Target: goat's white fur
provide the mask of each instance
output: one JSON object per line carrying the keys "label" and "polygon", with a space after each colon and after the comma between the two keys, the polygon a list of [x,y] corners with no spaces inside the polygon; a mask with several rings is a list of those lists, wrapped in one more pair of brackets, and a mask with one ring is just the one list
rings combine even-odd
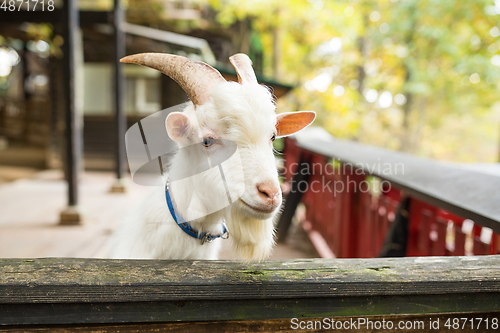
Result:
{"label": "goat's white fur", "polygon": [[[228,186],[244,186],[233,192],[244,192],[241,199],[252,206],[258,206],[256,184],[263,181],[272,182],[274,186],[279,186],[271,139],[275,129],[276,122],[275,105],[271,94],[263,85],[227,82],[218,84],[211,92],[211,99],[206,104],[195,106],[191,102],[182,113],[188,117],[190,128],[180,128],[178,133],[170,127],[169,136],[179,135],[177,142],[182,146],[199,142],[206,136],[222,138],[236,142],[244,176],[244,183],[240,174],[232,172],[231,168],[224,170]],[[163,188],[155,188],[126,218],[113,237],[111,258],[186,259],[217,259],[221,238],[201,246],[200,241],[185,234],[173,220],[166,204]],[[273,218],[279,209],[275,209],[273,213],[264,213],[253,210],[238,200],[225,209],[208,215],[191,223],[194,228],[216,234],[221,233],[221,221],[225,219],[234,251],[241,257],[248,260],[260,260],[269,256],[274,244],[274,229]],[[209,172],[199,182],[200,177],[191,185],[189,179],[184,180],[181,187],[176,182],[171,185],[172,196],[180,213],[189,221],[189,214],[195,212],[203,217],[213,198],[204,193],[207,188],[218,186],[215,180],[215,173]],[[172,159],[170,168],[172,172],[177,168],[187,168],[195,162],[184,156],[181,149]]]}

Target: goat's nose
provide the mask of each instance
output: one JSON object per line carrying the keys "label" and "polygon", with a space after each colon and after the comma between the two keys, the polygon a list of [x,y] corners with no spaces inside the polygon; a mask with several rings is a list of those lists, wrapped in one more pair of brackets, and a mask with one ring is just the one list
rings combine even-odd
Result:
{"label": "goat's nose", "polygon": [[266,202],[271,204],[272,203],[280,196],[280,188],[275,185],[264,182],[257,184],[257,186],[258,194],[260,199]]}

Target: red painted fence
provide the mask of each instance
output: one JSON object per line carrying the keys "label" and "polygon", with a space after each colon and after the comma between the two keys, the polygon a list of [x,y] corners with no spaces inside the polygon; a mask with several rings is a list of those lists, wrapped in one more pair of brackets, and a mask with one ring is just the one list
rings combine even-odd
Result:
{"label": "red painted fence", "polygon": [[[305,230],[314,237],[313,241],[322,256],[333,256],[341,258],[365,258],[378,257],[391,224],[394,220],[404,192],[386,180],[377,194],[368,189],[374,185],[362,170],[340,163],[331,163],[330,157],[308,151],[300,148],[294,139],[286,139],[284,152],[285,164],[284,182],[289,185],[297,171],[301,158],[308,161],[309,180],[297,185],[299,190],[304,192],[302,199],[305,209],[305,214],[299,210],[296,215],[300,220]],[[498,254],[499,235],[489,229],[410,196],[407,250],[407,256],[432,256]],[[321,243],[327,244],[331,252],[321,249]]]}

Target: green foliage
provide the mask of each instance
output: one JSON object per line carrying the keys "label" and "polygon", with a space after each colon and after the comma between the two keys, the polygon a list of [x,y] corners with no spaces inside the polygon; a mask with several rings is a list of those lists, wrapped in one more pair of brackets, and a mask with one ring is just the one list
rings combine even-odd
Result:
{"label": "green foliage", "polygon": [[[299,85],[287,98],[279,102],[280,109],[316,110],[318,114],[317,125],[322,126],[336,136],[448,160],[491,162],[497,158],[496,145],[500,126],[494,114],[500,88],[500,37],[498,33],[500,8],[491,0],[460,1],[448,0],[330,0],[287,1],[229,0],[205,0],[218,12],[217,19],[224,27],[250,17],[254,32],[259,34],[264,52],[264,71],[266,75],[275,75],[276,68],[280,69],[278,80]],[[390,92],[392,97],[400,94],[406,97],[406,103],[385,105],[380,98],[382,92]],[[459,149],[463,146],[471,147],[483,145],[489,149],[467,152]],[[273,44],[278,35],[279,64],[273,64],[275,48]],[[367,98],[368,89],[374,89],[375,100]],[[335,48],[339,41],[343,43],[340,51]]]}

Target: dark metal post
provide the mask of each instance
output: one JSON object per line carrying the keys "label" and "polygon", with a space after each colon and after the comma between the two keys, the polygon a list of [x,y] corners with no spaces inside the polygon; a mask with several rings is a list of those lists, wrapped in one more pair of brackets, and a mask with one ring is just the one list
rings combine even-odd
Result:
{"label": "dark metal post", "polygon": [[50,114],[49,137],[48,152],[47,165],[51,168],[55,168],[61,165],[58,152],[60,151],[58,124],[58,121],[60,116],[59,112],[60,108],[59,102],[61,93],[58,90],[58,84],[61,85],[58,81],[60,70],[60,63],[55,57],[51,57],[49,64],[50,71],[49,84],[49,94],[51,110]]}
{"label": "dark metal post", "polygon": [[111,189],[111,192],[116,192],[121,193],[127,191],[123,179],[124,173],[125,149],[124,145],[125,141],[126,121],[126,116],[124,113],[124,89],[125,79],[123,73],[123,69],[119,59],[125,56],[125,34],[122,29],[122,25],[124,21],[124,11],[120,4],[120,0],[114,0],[114,47],[114,54],[113,61],[115,65],[114,79],[115,93],[114,106],[115,104],[115,166],[116,180]]}
{"label": "dark metal post", "polygon": [[81,131],[75,103],[75,68],[76,38],[79,26],[79,14],[76,0],[66,0],[64,3],[62,23],[63,36],[64,40],[63,48],[64,58],[63,62],[65,98],[64,104],[65,108],[65,157],[66,177],[68,185],[68,207],[60,214],[60,224],[69,225],[80,224],[82,217],[77,208],[78,200],[78,183],[79,169],[81,161]]}
{"label": "dark metal post", "polygon": [[297,207],[301,201],[304,192],[300,191],[299,186],[302,182],[309,183],[310,174],[302,171],[308,169],[308,167],[310,160],[301,156],[299,164],[296,172],[291,181],[291,188],[289,193],[285,201],[285,205],[277,226],[277,243],[284,243],[286,240],[287,234]]}

